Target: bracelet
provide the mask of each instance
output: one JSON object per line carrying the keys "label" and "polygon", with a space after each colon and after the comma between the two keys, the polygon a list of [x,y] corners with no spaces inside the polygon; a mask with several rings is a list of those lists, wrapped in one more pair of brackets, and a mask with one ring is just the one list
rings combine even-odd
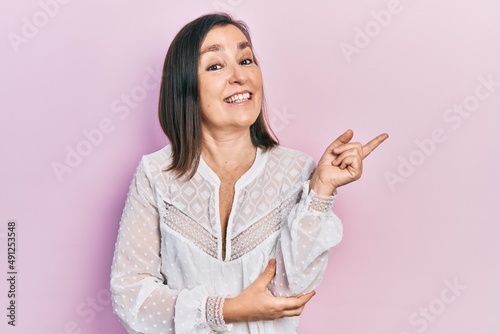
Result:
{"label": "bracelet", "polygon": [[216,331],[226,331],[227,329],[226,324],[223,317],[223,309],[225,298],[225,296],[208,296],[206,304],[206,314],[207,322],[212,329]]}

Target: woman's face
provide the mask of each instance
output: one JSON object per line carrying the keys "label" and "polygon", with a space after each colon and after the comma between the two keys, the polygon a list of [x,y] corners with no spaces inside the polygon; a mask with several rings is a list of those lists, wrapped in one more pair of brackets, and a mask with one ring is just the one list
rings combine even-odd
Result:
{"label": "woman's face", "polygon": [[262,102],[262,75],[260,69],[255,63],[251,46],[243,33],[236,27],[232,25],[220,26],[210,30],[203,41],[200,50],[198,70],[198,79],[199,95],[202,118],[202,130],[214,133],[231,133],[236,131],[247,130],[255,121],[260,113]]}

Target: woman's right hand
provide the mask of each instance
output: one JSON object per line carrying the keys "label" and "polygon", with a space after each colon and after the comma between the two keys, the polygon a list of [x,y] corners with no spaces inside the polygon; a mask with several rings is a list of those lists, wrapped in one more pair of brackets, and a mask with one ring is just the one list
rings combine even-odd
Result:
{"label": "woman's right hand", "polygon": [[268,288],[268,285],[276,274],[276,259],[271,259],[263,273],[249,286],[237,296],[233,298],[226,298],[224,303],[223,314],[226,323],[265,320],[271,320],[279,318],[297,316],[301,314],[307,302],[315,295],[315,291],[296,297],[274,297]]}

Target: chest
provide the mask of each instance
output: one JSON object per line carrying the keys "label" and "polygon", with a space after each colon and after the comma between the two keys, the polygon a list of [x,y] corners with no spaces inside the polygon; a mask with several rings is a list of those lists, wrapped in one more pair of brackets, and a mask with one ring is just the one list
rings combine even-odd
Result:
{"label": "chest", "polygon": [[233,204],[234,199],[236,178],[228,176],[222,178],[219,190],[219,208],[220,222],[226,227]]}
{"label": "chest", "polygon": [[219,214],[221,229],[222,248],[223,258],[225,258],[226,246],[227,228],[233,205],[235,192],[235,184],[239,176],[235,175],[228,174],[219,176],[220,180],[219,197]]}
{"label": "chest", "polygon": [[[225,215],[216,208],[223,207],[222,203],[217,203],[216,187],[211,187],[212,193],[208,195],[206,189],[200,188],[200,192],[188,201],[173,201],[163,202],[164,206],[160,210],[160,225],[163,251],[175,257],[180,253],[186,252],[195,254],[202,262],[208,259],[200,256],[199,250],[205,252],[209,257],[225,261],[235,260],[250,252],[257,247],[261,248],[262,243],[266,240],[274,244],[277,232],[288,215],[297,196],[292,197],[278,202],[270,200],[261,192],[256,192],[245,189],[236,188],[232,207],[226,206],[227,211],[232,210],[229,220],[219,221],[217,214]],[[208,212],[199,208],[208,207]],[[267,239],[273,235],[272,241]],[[203,194],[207,194],[205,199]]]}

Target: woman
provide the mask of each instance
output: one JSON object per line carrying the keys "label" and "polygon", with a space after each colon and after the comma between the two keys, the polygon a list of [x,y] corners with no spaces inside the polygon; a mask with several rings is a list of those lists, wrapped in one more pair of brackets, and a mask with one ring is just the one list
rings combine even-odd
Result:
{"label": "woman", "polygon": [[251,40],[246,26],[225,14],[209,14],[196,19],[180,30],[170,47],[165,61],[159,107],[160,122],[171,144],[159,151],[143,157],[133,179],[120,225],[111,276],[114,311],[130,333],[206,333],[230,331],[236,333],[296,333],[298,317],[320,282],[327,263],[328,250],[342,239],[342,224],[331,211],[336,188],[360,178],[362,169],[362,160],[388,136],[384,133],[365,145],[350,142],[354,133],[349,130],[336,139],[326,150],[316,169],[312,159],[303,153],[281,147],[268,130],[263,111],[263,86],[261,72],[252,50]]}

